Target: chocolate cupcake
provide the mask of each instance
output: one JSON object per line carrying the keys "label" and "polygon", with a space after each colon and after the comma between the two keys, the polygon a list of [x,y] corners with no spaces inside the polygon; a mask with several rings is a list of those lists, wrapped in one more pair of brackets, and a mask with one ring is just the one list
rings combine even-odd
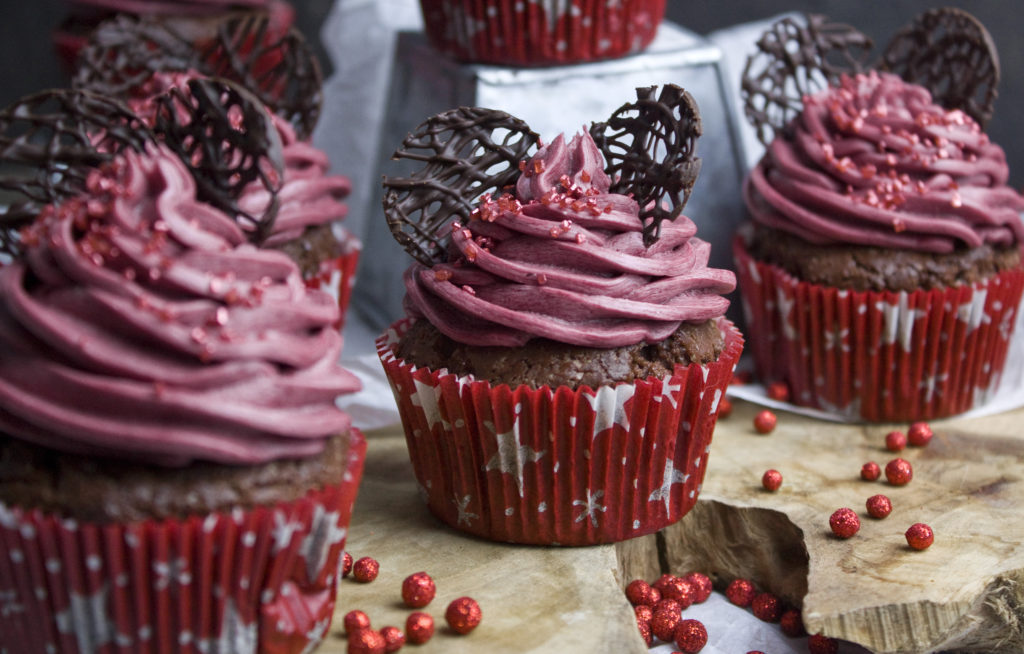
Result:
{"label": "chocolate cupcake", "polygon": [[[1008,173],[1004,152],[983,133],[998,79],[998,60],[986,30],[964,11],[947,9],[929,11],[896,36],[872,71],[863,64],[870,42],[852,28],[827,24],[822,17],[810,17],[803,27],[788,19],[775,25],[759,42],[760,52],[749,60],[744,81],[747,109],[768,149],[746,181],[744,195],[752,219],[735,241],[738,272],[756,365],[763,380],[787,382],[793,401],[861,420],[904,421],[945,417],[984,403],[999,383],[1024,283],[1021,257],[1024,199],[1007,184]],[[808,80],[820,80],[822,89],[804,88]]]}
{"label": "chocolate cupcake", "polygon": [[[339,307],[328,295],[305,288],[296,265],[281,252],[253,247],[235,217],[200,197],[199,172],[224,162],[189,157],[189,169],[166,137],[159,141],[136,117],[109,100],[83,92],[62,92],[25,100],[0,115],[6,186],[18,188],[26,195],[3,218],[4,243],[14,260],[0,269],[0,555],[0,583],[19,610],[0,615],[0,645],[24,651],[82,652],[113,646],[132,649],[192,647],[217,652],[224,642],[255,651],[303,652],[324,637],[333,613],[341,553],[362,467],[366,442],[334,399],[359,388],[356,378],[336,364],[342,343],[335,327]],[[242,115],[242,124],[226,123],[227,161],[237,162],[226,178],[244,183],[250,171],[236,161],[274,159],[257,136],[272,127],[262,108],[220,85],[206,90],[232,103],[207,119]],[[192,115],[192,140],[211,126]]]}
{"label": "chocolate cupcake", "polygon": [[735,281],[731,272],[707,268],[709,246],[695,237],[695,225],[680,212],[700,166],[693,149],[701,126],[694,101],[684,90],[669,85],[657,96],[654,88],[638,90],[638,102],[624,106],[611,119],[566,141],[562,136],[533,152],[538,138],[519,120],[492,110],[464,108],[434,116],[409,137],[395,156],[424,162],[422,170],[409,178],[386,178],[385,211],[395,235],[418,260],[405,273],[407,316],[378,339],[378,351],[398,402],[413,465],[432,512],[452,526],[486,538],[523,543],[578,545],[617,541],[650,533],[681,518],[696,500],[720,400],[742,349],[742,337],[723,317]]}

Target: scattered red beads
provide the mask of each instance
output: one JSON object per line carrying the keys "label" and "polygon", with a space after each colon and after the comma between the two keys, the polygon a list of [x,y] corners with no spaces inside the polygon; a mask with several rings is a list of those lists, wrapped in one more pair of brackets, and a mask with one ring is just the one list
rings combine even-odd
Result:
{"label": "scattered red beads", "polygon": [[777,417],[771,410],[763,410],[755,416],[753,424],[756,431],[761,434],[767,434],[772,432],[776,426],[777,422]]}
{"label": "scattered red beads", "polygon": [[860,523],[858,516],[852,509],[844,507],[837,510],[830,516],[829,524],[832,531],[838,538],[847,539],[853,536],[859,531]]}
{"label": "scattered red beads", "polygon": [[482,617],[482,613],[478,603],[470,597],[460,597],[449,604],[445,613],[445,618],[450,628],[459,634],[463,635],[467,634],[477,627],[481,621]]}
{"label": "scattered red beads", "polygon": [[411,644],[423,644],[430,640],[434,632],[434,621],[431,615],[427,613],[417,611],[412,613],[407,617],[405,633],[407,642]]}
{"label": "scattered red beads", "polygon": [[427,606],[435,596],[436,590],[435,584],[431,577],[425,572],[421,571],[408,576],[403,582],[401,592],[404,604],[411,608],[421,608]]}
{"label": "scattered red beads", "polygon": [[756,593],[754,586],[749,580],[743,579],[735,579],[726,588],[725,595],[730,602],[737,606],[744,607],[749,607]]}
{"label": "scattered red beads", "polygon": [[347,577],[352,570],[353,566],[353,559],[351,555],[346,551],[344,551],[342,559],[342,577]]}
{"label": "scattered red beads", "polygon": [[886,434],[885,439],[885,446],[887,450],[894,452],[902,451],[907,445],[907,436],[902,431],[894,430]]}
{"label": "scattered red beads", "polygon": [[922,550],[926,549],[932,545],[934,541],[934,533],[929,525],[922,523],[914,523],[905,533],[905,537],[909,546],[916,550]]}
{"label": "scattered red beads", "polygon": [[366,613],[360,610],[351,610],[343,617],[343,627],[346,634],[352,634],[357,631],[369,628],[371,623],[370,619]]}
{"label": "scattered red beads", "polygon": [[682,578],[689,583],[694,592],[694,603],[701,603],[707,600],[710,596],[712,592],[712,582],[708,576],[699,572],[690,572]]}
{"label": "scattered red beads", "polygon": [[769,384],[766,390],[766,394],[770,399],[782,402],[788,402],[790,395],[788,384],[786,382],[778,381]]}
{"label": "scattered red beads", "polygon": [[349,634],[347,650],[348,654],[385,654],[387,645],[384,637],[378,632],[371,629],[361,629],[353,634]]}
{"label": "scattered red beads", "polygon": [[881,519],[886,517],[891,513],[892,509],[891,500],[886,496],[882,494],[877,494],[870,497],[866,502],[866,508],[868,513],[872,518]]}
{"label": "scattered red beads", "polygon": [[820,634],[813,634],[808,641],[808,650],[809,654],[837,654],[838,650],[838,641]]}
{"label": "scattered red beads", "polygon": [[762,485],[765,490],[772,492],[777,491],[781,485],[783,480],[782,475],[778,470],[770,469],[765,471],[762,477]]}
{"label": "scattered red beads", "polygon": [[885,474],[889,483],[895,486],[900,486],[908,484],[913,479],[913,470],[909,461],[901,458],[896,458],[887,463],[885,469]]}
{"label": "scattered red beads", "polygon": [[355,580],[362,583],[369,583],[376,579],[379,573],[379,563],[371,557],[362,557],[354,562],[352,570],[352,575]]}
{"label": "scattered red beads", "polygon": [[799,611],[795,609],[787,609],[782,614],[780,618],[780,628],[786,636],[795,637],[800,637],[806,634],[805,629],[802,621],[802,617]]}
{"label": "scattered red beads", "polygon": [[633,606],[641,606],[639,605],[653,606],[657,603],[661,596],[660,592],[645,581],[641,579],[635,579],[628,584],[625,590],[626,597]]}
{"label": "scattered red beads", "polygon": [[405,635],[400,629],[394,626],[385,626],[380,630],[380,634],[384,637],[385,643],[385,654],[392,654],[400,650],[405,645]]}
{"label": "scattered red beads", "polygon": [[860,475],[863,480],[870,481],[876,481],[880,476],[881,470],[878,464],[872,461],[870,461],[863,464]]}
{"label": "scattered red beads", "polygon": [[923,447],[928,445],[933,436],[933,432],[928,423],[922,422],[915,422],[910,425],[907,436],[909,444],[916,447]]}
{"label": "scattered red beads", "polygon": [[642,623],[637,625],[642,639],[644,640],[645,644],[649,647],[653,645],[654,639],[652,631],[650,622]]}
{"label": "scattered red beads", "polygon": [[751,604],[752,611],[757,618],[766,622],[778,622],[782,613],[782,604],[778,597],[771,593],[767,592],[763,592],[754,597]]}
{"label": "scattered red beads", "polygon": [[697,654],[706,645],[708,636],[705,626],[699,621],[694,619],[686,619],[679,622],[674,635],[675,644],[683,654]]}
{"label": "scattered red beads", "polygon": [[718,418],[723,419],[727,418],[731,415],[733,407],[731,400],[727,397],[723,397],[719,400],[718,413]]}
{"label": "scattered red beads", "polygon": [[677,600],[665,598],[659,601],[655,606],[651,607],[654,614],[663,611],[667,611],[681,613],[684,607]]}
{"label": "scattered red beads", "polygon": [[654,588],[660,591],[662,599],[671,599],[677,601],[681,605],[681,609],[685,609],[694,603],[695,594],[690,584],[683,579],[672,575],[667,574],[662,576],[659,580],[655,582]]}
{"label": "scattered red beads", "polygon": [[644,605],[639,605],[634,607],[634,611],[638,626],[645,623],[649,626],[654,614],[653,610],[650,606]]}
{"label": "scattered red beads", "polygon": [[667,607],[668,608],[655,609],[650,625],[652,634],[661,641],[670,642],[673,640],[675,631],[682,619],[680,611]]}

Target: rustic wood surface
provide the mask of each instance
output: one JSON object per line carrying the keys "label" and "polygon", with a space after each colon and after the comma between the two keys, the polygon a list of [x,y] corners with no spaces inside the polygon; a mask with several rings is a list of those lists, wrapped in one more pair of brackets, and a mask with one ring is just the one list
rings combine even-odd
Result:
{"label": "rustic wood surface", "polygon": [[[347,651],[340,620],[353,607],[367,611],[377,627],[393,624],[402,628],[409,611],[400,602],[400,583],[406,575],[425,569],[438,581],[438,596],[426,610],[437,620],[437,635],[420,652],[644,652],[620,586],[636,576],[652,580],[662,571],[706,570],[720,589],[734,577],[747,577],[802,608],[807,629],[861,644],[872,651],[901,653],[943,651],[1024,652],[1024,410],[982,419],[934,421],[935,437],[927,448],[909,448],[898,455],[884,450],[884,434],[907,425],[836,425],[781,412],[774,433],[760,436],[751,427],[757,407],[737,400],[732,416],[718,423],[700,502],[686,518],[661,533],[614,546],[570,549],[499,545],[462,535],[432,518],[419,498],[398,429],[371,432],[367,466],[347,546],[353,556],[372,555],[382,562],[380,578],[369,585],[343,580],[332,633],[318,652],[337,654]],[[471,594],[483,606],[484,622],[470,636],[456,636],[444,627],[443,613],[448,601]],[[905,487],[859,480],[860,464],[871,459],[882,465],[900,455],[914,464],[914,480]],[[861,532],[845,542],[831,535],[827,519],[836,507],[851,507],[861,516]],[[935,544],[926,551],[911,551],[902,534],[913,522],[925,522],[935,529]],[[890,496],[895,509],[882,521],[866,516],[865,499],[879,492]],[[784,474],[782,489],[772,494],[760,488],[761,474],[770,467]]]}

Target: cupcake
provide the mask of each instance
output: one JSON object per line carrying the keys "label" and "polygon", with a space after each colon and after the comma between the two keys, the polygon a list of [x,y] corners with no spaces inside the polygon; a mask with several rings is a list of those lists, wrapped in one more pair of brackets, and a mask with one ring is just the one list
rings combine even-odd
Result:
{"label": "cupcake", "polygon": [[[1024,199],[1007,185],[1008,172],[1004,152],[985,135],[981,125],[992,109],[976,98],[993,98],[998,75],[997,60],[982,26],[961,11],[943,10],[927,13],[892,42],[877,70],[832,70],[824,63],[831,52],[820,35],[838,30],[814,17],[805,29],[779,24],[759,43],[763,50],[748,63],[745,81],[748,109],[766,142],[766,153],[746,179],[744,195],[751,219],[733,243],[754,361],[763,381],[787,383],[792,401],[855,419],[902,422],[951,416],[981,404],[993,394],[999,382],[1024,285],[1021,257]],[[809,80],[814,72],[832,81],[822,90],[808,92],[788,107],[765,107],[773,89],[793,88],[794,75]],[[914,80],[929,82],[932,71],[944,71],[939,98]],[[864,45],[867,39],[848,28],[845,38],[830,43]],[[803,53],[804,59],[788,56],[803,72],[782,63],[782,51]],[[908,80],[887,71],[902,70]]]}
{"label": "cupcake", "polygon": [[[334,403],[337,396],[358,389],[357,379],[336,364],[343,341],[335,328],[339,307],[327,294],[305,288],[296,264],[279,251],[254,247],[233,216],[198,198],[195,178],[168,145],[127,124],[146,141],[140,147],[116,142],[123,123],[117,115],[107,116],[107,134],[89,131],[96,103],[72,92],[61,95],[63,106],[80,109],[81,119],[36,115],[60,134],[92,132],[96,167],[83,166],[82,142],[55,148],[41,142],[15,152],[23,166],[37,158],[61,161],[67,180],[37,176],[35,194],[58,196],[14,235],[6,218],[4,243],[13,248],[14,261],[0,268],[0,558],[5,611],[0,612],[0,646],[13,651],[85,652],[105,649],[303,652],[324,638],[333,614],[340,557],[362,467],[366,441]],[[42,103],[24,103],[0,116],[5,138],[15,132]]]}
{"label": "cupcake", "polygon": [[[265,185],[254,181],[238,200],[238,210],[246,216],[262,215],[272,205],[274,214],[271,224],[255,234],[252,223],[243,223],[263,246],[281,249],[297,262],[308,285],[327,291],[336,298],[341,309],[338,327],[343,326],[362,244],[340,224],[349,210],[343,202],[351,190],[346,176],[328,174],[330,163],[326,154],[308,141],[320,114],[321,76],[317,60],[302,37],[295,30],[264,48],[245,51],[246,45],[270,29],[263,20],[227,21],[215,47],[200,51],[183,42],[157,22],[120,19],[101,25],[84,51],[74,78],[74,88],[91,90],[122,99],[153,128],[159,107],[157,101],[173,88],[187,94],[189,79],[206,76],[228,79],[255,93],[274,113],[274,124],[283,154],[282,183],[270,193]],[[267,69],[267,74],[254,74],[253,66]]]}
{"label": "cupcake", "polygon": [[701,125],[691,96],[671,85],[655,96],[653,88],[639,90],[639,103],[623,106],[613,118],[567,140],[561,136],[535,151],[536,137],[521,121],[493,110],[464,108],[434,116],[409,137],[395,156],[423,162],[423,169],[410,178],[386,178],[385,210],[393,231],[417,259],[405,273],[407,315],[377,339],[378,352],[397,401],[415,473],[431,511],[448,525],[491,540],[538,544],[582,545],[613,542],[650,533],[680,519],[696,502],[719,404],[742,349],[741,334],[723,318],[735,281],[731,272],[707,268],[709,245],[695,237],[695,225],[680,212],[700,166],[692,151]]}
{"label": "cupcake", "polygon": [[520,66],[541,66],[575,64],[620,57],[641,52],[654,38],[665,11],[666,0],[623,0],[619,2],[592,2],[580,7],[556,0],[487,0],[481,3],[462,0],[421,0],[426,34],[431,44],[443,53],[464,62]]}

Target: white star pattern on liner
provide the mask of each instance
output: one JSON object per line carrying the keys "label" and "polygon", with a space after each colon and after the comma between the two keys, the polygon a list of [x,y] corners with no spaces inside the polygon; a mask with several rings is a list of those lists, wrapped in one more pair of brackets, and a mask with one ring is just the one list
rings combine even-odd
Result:
{"label": "white star pattern on liner", "polygon": [[246,624],[238,612],[233,599],[227,599],[218,635],[207,639],[203,639],[195,641],[195,648],[202,654],[256,654],[258,643],[257,623]]}
{"label": "white star pattern on liner", "polygon": [[300,654],[312,654],[323,640],[326,634],[331,618],[329,616],[317,621],[305,635],[307,639],[307,643]]}
{"label": "white star pattern on liner", "polygon": [[661,401],[662,398],[667,399],[674,409],[678,409],[678,404],[676,398],[676,394],[681,390],[682,384],[672,384],[671,382],[673,378],[671,374],[669,374],[661,380],[662,382],[661,393],[653,398],[656,401]]}
{"label": "white star pattern on liner", "polygon": [[1012,309],[1005,313],[1000,323],[998,329],[1003,340],[1009,340],[1014,328],[1014,312]]}
{"label": "white star pattern on liner", "polygon": [[603,491],[598,491],[592,494],[591,490],[588,487],[586,500],[574,500],[573,506],[581,506],[585,510],[575,520],[575,522],[581,522],[589,517],[592,526],[597,528],[597,512],[607,512],[607,507],[598,503],[603,495]]}
{"label": "white star pattern on liner", "polygon": [[663,475],[662,485],[651,493],[647,502],[659,501],[663,501],[667,513],[669,512],[671,496],[671,486],[678,483],[684,483],[688,480],[689,475],[682,472],[675,468],[673,459],[666,459]]}
{"label": "white star pattern on liner", "polygon": [[601,386],[595,395],[586,394],[582,395],[588,402],[595,414],[595,418],[593,430],[592,439],[602,432],[616,425],[620,426],[626,431],[630,430],[629,416],[625,409],[625,404],[632,398],[635,391],[635,384],[622,384],[615,387]]}
{"label": "white star pattern on liner", "polygon": [[321,504],[317,504],[315,510],[310,530],[301,544],[299,550],[306,562],[308,578],[315,581],[326,564],[329,551],[333,545],[343,542],[347,534],[347,528],[337,526],[340,512],[336,511],[328,512]]}
{"label": "white star pattern on liner", "polygon": [[496,469],[503,473],[513,475],[516,481],[518,492],[521,498],[523,494],[523,466],[530,461],[536,461],[543,457],[547,450],[537,451],[520,444],[519,416],[517,415],[513,422],[512,429],[506,432],[498,433],[493,423],[489,421],[484,421],[484,427],[494,433],[498,449],[485,466],[485,470],[492,470]]}
{"label": "white star pattern on liner", "polygon": [[276,554],[289,546],[294,534],[302,529],[302,523],[288,520],[284,513],[280,511],[275,511],[274,516],[275,528],[274,526],[273,537],[274,542],[273,549],[273,553]]}
{"label": "white star pattern on liner", "polygon": [[191,575],[187,569],[187,562],[182,556],[176,559],[172,559],[166,562],[156,561],[152,562],[152,569],[156,576],[154,583],[154,588],[158,590],[163,590],[167,589],[172,581],[176,581],[180,585],[188,585],[191,581]]}
{"label": "white star pattern on liner", "polygon": [[986,288],[975,289],[969,302],[960,305],[957,309],[957,320],[967,323],[968,332],[971,332],[978,328],[981,324],[989,322],[990,319],[984,311],[987,298],[988,289]]}
{"label": "white star pattern on liner", "polygon": [[105,646],[109,644],[130,642],[129,637],[116,635],[116,624],[107,611],[108,583],[104,585],[92,595],[84,595],[73,592],[69,593],[70,606],[55,615],[58,633],[74,635],[77,643],[79,654],[96,654]]}
{"label": "white star pattern on liner", "polygon": [[796,300],[788,297],[785,292],[781,287],[777,289],[777,311],[782,324],[784,335],[789,340],[796,340],[797,335],[791,319],[791,314]]}
{"label": "white star pattern on liner", "polygon": [[15,510],[8,508],[6,504],[0,502],[0,526],[9,529],[16,529],[20,526],[19,513]]}
{"label": "white star pattern on liner", "polygon": [[900,292],[897,305],[884,302],[876,302],[875,307],[883,315],[882,345],[892,345],[898,340],[905,353],[911,350],[913,331],[915,321],[926,316],[928,312],[918,309],[908,309],[908,295],[904,292]]}
{"label": "white star pattern on liner", "polygon": [[11,616],[25,611],[25,607],[19,600],[19,596],[17,590],[10,590],[0,591],[0,616],[7,618]]}
{"label": "white star pattern on liner", "polygon": [[919,384],[919,390],[924,390],[924,398],[926,402],[930,402],[936,394],[941,396],[943,394],[936,388],[948,379],[948,373],[944,373],[933,375],[926,375]]}
{"label": "white star pattern on liner", "polygon": [[418,407],[422,410],[426,418],[429,427],[432,431],[435,425],[440,424],[444,430],[450,429],[449,423],[442,417],[439,404],[438,397],[440,390],[431,385],[423,383],[414,379],[415,390],[411,396],[411,402],[413,406]]}
{"label": "white star pattern on liner", "polygon": [[461,525],[464,521],[467,526],[471,525],[472,520],[480,517],[476,514],[468,511],[467,508],[471,500],[471,496],[467,494],[460,500],[457,494],[453,500],[458,512],[457,521],[457,525]]}
{"label": "white star pattern on liner", "polygon": [[842,329],[840,325],[837,325],[832,328],[826,330],[824,334],[825,338],[825,350],[839,349],[843,352],[849,352],[850,348],[846,341],[849,334],[849,329]]}

